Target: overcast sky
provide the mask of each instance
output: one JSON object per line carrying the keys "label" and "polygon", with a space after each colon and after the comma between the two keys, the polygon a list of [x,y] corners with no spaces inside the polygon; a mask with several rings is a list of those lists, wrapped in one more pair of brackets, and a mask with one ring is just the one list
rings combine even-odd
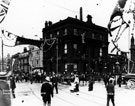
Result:
{"label": "overcast sky", "polygon": [[[23,36],[22,35],[27,38],[38,39],[42,37],[42,29],[44,26],[45,21],[51,21],[54,23],[64,19],[70,16],[70,17],[74,17],[77,15],[79,19],[79,8],[82,7],[83,7],[83,20],[86,21],[86,17],[88,14],[92,15],[94,23],[101,26],[106,27],[109,21],[109,19],[117,0],[11,0],[11,1],[7,15],[5,19],[1,25],[2,28],[19,36]],[[7,54],[7,53],[14,54],[18,52],[22,52],[24,46],[18,46],[10,48],[4,46],[4,56],[8,55]],[[125,45],[121,44],[120,46],[124,48],[125,50],[127,49],[127,45]],[[38,37],[35,37],[35,35],[38,35]],[[7,42],[6,42],[7,44],[9,43]]]}

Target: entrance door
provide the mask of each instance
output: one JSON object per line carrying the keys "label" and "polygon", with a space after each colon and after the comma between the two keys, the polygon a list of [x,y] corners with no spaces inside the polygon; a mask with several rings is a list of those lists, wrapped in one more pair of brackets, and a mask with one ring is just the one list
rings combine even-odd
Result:
{"label": "entrance door", "polygon": [[66,63],[65,66],[65,70],[66,72],[71,74],[73,72],[77,72],[77,64],[75,63]]}

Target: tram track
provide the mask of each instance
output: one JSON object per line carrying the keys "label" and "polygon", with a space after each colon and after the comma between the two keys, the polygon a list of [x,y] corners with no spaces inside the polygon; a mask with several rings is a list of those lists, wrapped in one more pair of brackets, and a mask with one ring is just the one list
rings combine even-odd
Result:
{"label": "tram track", "polygon": [[[53,96],[57,98],[55,99],[57,99],[70,105],[75,106],[79,106],[79,102],[78,104],[79,101],[83,101],[85,103],[90,103],[90,102],[97,105],[102,106],[106,104],[103,104],[107,101],[104,100],[107,100],[103,98],[95,95],[91,94],[81,91],[80,90],[79,95],[77,95],[74,93],[70,93],[70,90],[68,93],[68,90],[67,92],[68,87],[66,87],[62,88],[58,88],[60,89],[58,90],[62,92],[59,92],[60,93]],[[42,100],[39,96],[39,94],[38,96],[29,84],[28,85],[28,86],[33,95],[40,101],[42,101]],[[97,100],[96,99],[101,99],[99,100],[104,102],[104,103],[101,103]],[[78,102],[72,101],[73,100],[77,100]],[[71,97],[69,99],[65,97]],[[64,88],[65,88],[67,88],[66,90]],[[95,99],[92,98],[94,97]]]}

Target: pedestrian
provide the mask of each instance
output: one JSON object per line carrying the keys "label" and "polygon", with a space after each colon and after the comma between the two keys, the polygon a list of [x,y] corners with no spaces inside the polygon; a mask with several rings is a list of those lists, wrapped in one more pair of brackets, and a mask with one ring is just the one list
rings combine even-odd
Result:
{"label": "pedestrian", "polygon": [[112,82],[115,86],[116,84],[115,76],[110,76],[109,81],[112,80]]}
{"label": "pedestrian", "polygon": [[72,88],[69,90],[72,92],[79,92],[79,79],[78,75],[76,75],[73,83],[72,84]]}
{"label": "pedestrian", "polygon": [[55,87],[56,93],[57,95],[58,93],[58,78],[56,74],[54,74],[52,78],[52,81],[53,91]]}
{"label": "pedestrian", "polygon": [[93,89],[94,80],[92,76],[90,76],[89,81],[88,87],[88,91],[92,91]]}
{"label": "pedestrian", "polygon": [[122,79],[121,75],[119,75],[117,82],[119,86],[120,87],[121,87]]}
{"label": "pedestrian", "polygon": [[10,84],[11,92],[14,99],[15,97],[15,93],[16,83],[14,75],[11,75],[10,78]]}
{"label": "pedestrian", "polygon": [[79,90],[79,76],[77,74],[74,81],[75,85],[75,91],[78,92]]}
{"label": "pedestrian", "polygon": [[109,102],[111,99],[113,106],[115,106],[114,98],[115,94],[115,88],[113,82],[113,80],[109,80],[109,84],[106,86],[107,94],[107,106],[109,106]]}
{"label": "pedestrian", "polygon": [[51,97],[53,97],[53,88],[51,84],[50,83],[50,78],[47,76],[45,80],[45,83],[44,81],[41,87],[41,94],[44,106],[46,106],[47,103],[49,105],[47,106],[51,106]]}

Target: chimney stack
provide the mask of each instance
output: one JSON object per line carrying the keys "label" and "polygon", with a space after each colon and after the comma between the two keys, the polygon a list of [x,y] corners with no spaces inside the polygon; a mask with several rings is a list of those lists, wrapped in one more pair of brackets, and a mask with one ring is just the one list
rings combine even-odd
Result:
{"label": "chimney stack", "polygon": [[45,21],[45,27],[48,27],[48,23],[49,22]]}
{"label": "chimney stack", "polygon": [[92,24],[92,16],[91,15],[87,15],[87,23]]}
{"label": "chimney stack", "polygon": [[80,7],[80,20],[83,21],[83,14],[82,7]]}

